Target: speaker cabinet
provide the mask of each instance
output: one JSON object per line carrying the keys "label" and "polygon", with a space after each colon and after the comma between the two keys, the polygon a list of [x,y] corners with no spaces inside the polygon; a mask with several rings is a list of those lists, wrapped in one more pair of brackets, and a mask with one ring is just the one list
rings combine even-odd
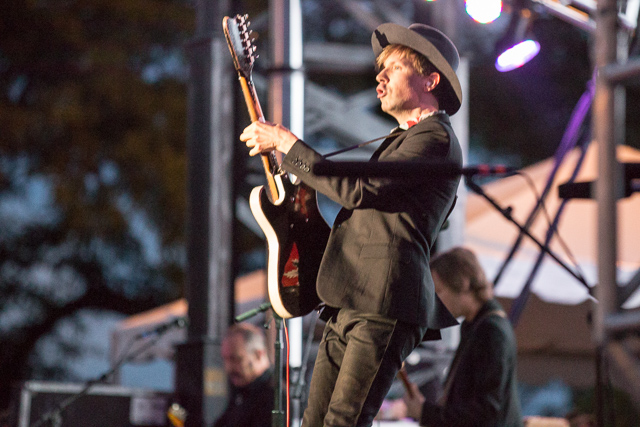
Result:
{"label": "speaker cabinet", "polygon": [[135,389],[112,385],[94,385],[83,395],[84,384],[79,384],[30,381],[21,384],[14,400],[16,407],[14,412],[17,422],[12,424],[18,427],[31,427],[36,424],[45,427],[53,426],[66,427],[164,427],[170,425],[166,414],[171,402],[171,394],[141,389]]}

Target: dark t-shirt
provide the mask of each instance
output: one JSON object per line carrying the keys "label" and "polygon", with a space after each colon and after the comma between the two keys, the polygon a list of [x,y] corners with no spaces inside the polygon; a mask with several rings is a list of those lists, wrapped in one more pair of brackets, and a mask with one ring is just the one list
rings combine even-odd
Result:
{"label": "dark t-shirt", "polygon": [[274,388],[272,379],[273,375],[272,370],[267,370],[264,374],[256,379],[253,383],[241,388],[232,388],[230,393],[228,405],[225,411],[219,419],[215,422],[214,427],[269,427],[272,425],[271,416],[274,400]]}

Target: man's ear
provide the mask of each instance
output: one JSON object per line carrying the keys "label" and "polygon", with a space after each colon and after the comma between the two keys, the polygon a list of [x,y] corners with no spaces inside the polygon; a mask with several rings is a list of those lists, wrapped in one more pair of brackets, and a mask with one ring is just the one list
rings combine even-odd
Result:
{"label": "man's ear", "polygon": [[440,81],[440,74],[436,72],[432,72],[428,77],[425,83],[425,91],[428,92],[433,91],[438,85]]}

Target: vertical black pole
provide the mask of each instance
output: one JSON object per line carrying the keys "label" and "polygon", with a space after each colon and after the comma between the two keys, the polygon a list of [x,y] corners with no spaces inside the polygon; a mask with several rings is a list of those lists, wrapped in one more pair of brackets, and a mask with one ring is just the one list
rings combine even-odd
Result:
{"label": "vertical black pole", "polygon": [[211,426],[226,406],[226,381],[220,353],[221,340],[233,316],[232,237],[234,211],[232,173],[234,140],[233,133],[233,89],[235,82],[229,53],[222,29],[222,19],[228,12],[229,2],[224,0],[198,0],[196,6],[196,35],[187,47],[190,65],[188,131],[188,203],[187,252],[188,268],[186,294],[189,305],[190,322],[187,342],[178,347],[176,357],[176,397],[187,411],[186,427]]}
{"label": "vertical black pole", "polygon": [[272,411],[272,427],[285,427],[286,415],[287,415],[283,409],[283,392],[286,384],[283,380],[283,372],[284,374],[282,354],[283,356],[283,336],[284,320],[273,311],[274,322],[276,327],[274,367],[274,375],[276,383],[274,389],[274,407]]}

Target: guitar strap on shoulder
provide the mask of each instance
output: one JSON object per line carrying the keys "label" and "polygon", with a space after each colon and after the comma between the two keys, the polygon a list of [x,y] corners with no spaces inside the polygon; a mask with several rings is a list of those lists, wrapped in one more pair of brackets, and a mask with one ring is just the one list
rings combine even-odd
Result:
{"label": "guitar strap on shoulder", "polygon": [[333,156],[359,148],[363,147],[377,141],[398,136],[404,132],[404,130],[400,130],[402,131],[397,131],[392,133],[388,135],[383,136],[364,142],[342,149],[332,152],[322,156],[323,159]]}

